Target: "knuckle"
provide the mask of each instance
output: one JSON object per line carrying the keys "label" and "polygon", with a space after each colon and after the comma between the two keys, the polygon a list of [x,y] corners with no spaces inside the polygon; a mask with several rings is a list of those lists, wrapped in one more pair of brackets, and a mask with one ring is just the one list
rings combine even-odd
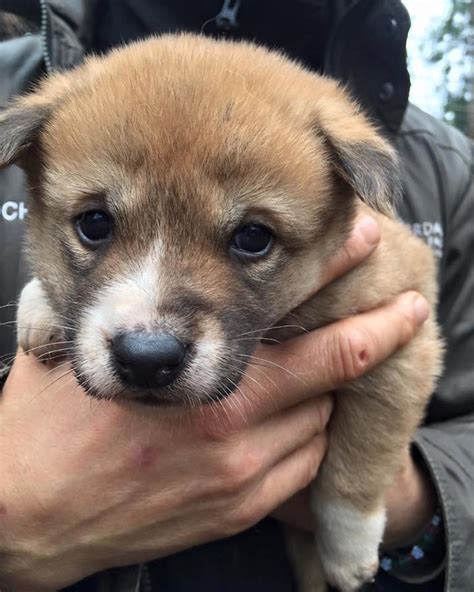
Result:
{"label": "knuckle", "polygon": [[246,530],[250,528],[260,521],[266,514],[266,509],[263,508],[261,503],[246,498],[243,502],[240,502],[234,510],[229,513],[226,519],[226,525],[230,535]]}
{"label": "knuckle", "polygon": [[317,419],[318,433],[326,427],[332,413],[333,408],[334,404],[334,399],[332,394],[326,393],[321,396],[317,402]]}
{"label": "knuckle", "polygon": [[363,374],[371,364],[372,360],[372,345],[370,337],[367,333],[360,330],[351,329],[350,331],[340,331],[338,337],[335,349],[335,360],[336,372],[342,382],[352,380]]}
{"label": "knuckle", "polygon": [[409,342],[413,337],[415,333],[414,321],[412,315],[407,311],[400,314],[400,319],[398,324],[399,330],[400,340],[400,344],[405,344]]}
{"label": "knuckle", "polygon": [[238,431],[237,427],[231,418],[226,413],[219,413],[219,410],[208,406],[200,416],[198,420],[200,425],[200,430],[205,440],[216,443],[225,443],[232,439]]}
{"label": "knuckle", "polygon": [[343,247],[342,251],[343,257],[344,268],[348,270],[361,260],[360,259],[364,249],[364,244],[360,241],[358,233],[351,236]]}
{"label": "knuckle", "polygon": [[333,263],[335,263],[334,267],[338,274],[342,274],[346,270],[350,268],[352,264],[352,260],[354,259],[354,242],[352,237],[342,247],[339,251],[337,255],[337,260]]}
{"label": "knuckle", "polygon": [[301,459],[299,489],[303,489],[312,483],[317,476],[323,455],[324,446],[321,439],[315,439],[308,448],[303,458]]}
{"label": "knuckle", "polygon": [[242,490],[248,487],[260,473],[262,468],[262,461],[258,452],[242,445],[235,452],[227,454],[220,472],[221,473],[220,482],[220,490],[224,493],[234,493]]}
{"label": "knuckle", "polygon": [[349,242],[340,248],[330,261],[326,270],[324,271],[322,284],[327,285],[342,275],[354,266],[352,259],[354,258],[353,251],[350,245],[350,238]]}

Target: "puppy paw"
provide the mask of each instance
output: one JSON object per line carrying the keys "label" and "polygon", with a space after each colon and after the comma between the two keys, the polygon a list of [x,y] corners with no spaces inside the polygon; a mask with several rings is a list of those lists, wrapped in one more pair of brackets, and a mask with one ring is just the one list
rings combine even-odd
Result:
{"label": "puppy paw", "polygon": [[47,301],[46,296],[39,280],[33,279],[24,288],[21,294],[17,315],[17,332],[18,344],[26,354],[32,353],[40,360],[46,362],[59,356],[59,350],[64,349],[64,336],[63,329],[59,325],[57,318]]}
{"label": "puppy paw", "polygon": [[378,570],[378,561],[371,566],[364,567],[358,566],[354,564],[345,566],[328,564],[325,568],[325,576],[328,584],[340,592],[355,592],[361,589],[367,583],[373,580]]}
{"label": "puppy paw", "polygon": [[372,513],[363,513],[346,501],[338,500],[325,500],[316,498],[313,504],[316,513],[318,527],[317,534],[317,542],[318,552],[326,579],[329,584],[341,592],[357,592],[364,584],[374,579],[378,569],[378,551],[383,535],[385,524],[385,512],[384,508]]}

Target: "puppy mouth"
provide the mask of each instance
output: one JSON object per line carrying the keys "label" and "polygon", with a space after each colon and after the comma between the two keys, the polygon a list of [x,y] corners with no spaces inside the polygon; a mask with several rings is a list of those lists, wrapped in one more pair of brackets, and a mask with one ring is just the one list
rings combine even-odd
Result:
{"label": "puppy mouth", "polygon": [[152,406],[186,406],[186,401],[176,397],[176,394],[165,388],[159,390],[128,386],[126,388],[116,376],[116,384],[108,392],[96,387],[89,378],[84,375],[79,369],[78,365],[73,363],[73,370],[77,381],[80,387],[91,397],[100,400],[127,401]]}
{"label": "puppy mouth", "polygon": [[[112,394],[107,394],[93,386],[91,382],[83,376],[80,376],[78,371],[73,367],[77,382],[88,396],[101,400],[127,401],[148,406],[161,407],[186,407],[190,408],[200,406],[211,405],[224,400],[231,396],[233,392],[225,383],[225,381],[212,392],[198,397],[192,394],[185,395],[182,391],[178,391],[178,395],[175,389],[166,388],[158,390],[149,390],[130,387],[126,388],[115,389]],[[234,390],[239,383],[233,382]]]}
{"label": "puppy mouth", "polygon": [[185,407],[190,408],[217,403],[229,397],[236,390],[245,370],[246,364],[241,362],[238,367],[233,363],[231,369],[224,365],[212,371],[214,375],[212,382],[207,388],[201,383],[198,376],[193,376],[191,355],[177,377],[168,384],[163,386],[152,386],[145,383],[139,384],[128,384],[116,369],[104,371],[104,377],[108,374],[105,381],[98,386],[92,377],[83,368],[87,366],[87,361],[83,364],[79,355],[75,354],[72,359],[72,366],[77,382],[88,395],[98,400],[123,401],[157,407]]}

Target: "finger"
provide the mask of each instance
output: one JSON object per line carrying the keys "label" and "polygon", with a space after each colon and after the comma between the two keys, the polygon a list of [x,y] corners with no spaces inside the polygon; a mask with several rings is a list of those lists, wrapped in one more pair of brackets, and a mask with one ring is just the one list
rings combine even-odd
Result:
{"label": "finger", "polygon": [[302,447],[284,459],[269,472],[250,495],[246,496],[242,509],[240,513],[247,528],[272,512],[293,496],[306,487],[313,481],[317,474],[327,448],[327,439],[325,433],[319,435]]}
{"label": "finger", "polygon": [[322,275],[320,288],[330,283],[358,265],[368,257],[375,249],[379,243],[380,239],[380,232],[379,227],[375,219],[365,214],[361,214],[356,219],[352,233],[342,248],[338,250],[329,262]]}
{"label": "finger", "polygon": [[333,407],[333,396],[328,393],[304,402],[281,413],[275,414],[255,426],[250,426],[245,429],[241,424],[241,417],[235,421],[225,414],[216,422],[216,415],[211,413],[202,414],[199,420],[205,432],[206,440],[219,442],[220,455],[225,464],[230,466],[230,471],[241,476],[248,474],[254,478],[268,469],[324,431],[329,420]]}
{"label": "finger", "polygon": [[297,337],[276,346],[261,346],[255,355],[266,361],[265,373],[257,373],[260,369],[250,365],[237,392],[223,405],[228,405],[228,410],[232,415],[232,407],[239,406],[240,413],[250,422],[255,422],[275,412],[275,407],[282,409],[295,405],[310,397],[333,390],[348,381],[353,380],[376,366],[412,339],[429,314],[429,308],[425,299],[415,292],[407,292],[380,308],[339,321],[325,327]]}
{"label": "finger", "polygon": [[332,394],[326,393],[319,397],[311,399],[291,408],[284,413],[280,413],[272,416],[249,432],[246,443],[252,449],[261,451],[263,468],[265,470],[276,464],[296,450],[300,448],[320,434],[324,432],[332,412],[334,402]]}

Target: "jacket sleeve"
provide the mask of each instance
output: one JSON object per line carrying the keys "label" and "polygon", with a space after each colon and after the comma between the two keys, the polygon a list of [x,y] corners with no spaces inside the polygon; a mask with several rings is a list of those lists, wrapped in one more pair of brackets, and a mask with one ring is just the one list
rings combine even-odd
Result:
{"label": "jacket sleeve", "polygon": [[[463,189],[458,196],[446,196],[445,248],[441,271],[439,316],[446,344],[445,370],[429,409],[427,423],[417,431],[415,446],[425,461],[435,484],[443,513],[447,540],[447,559],[445,579],[445,591],[471,591],[474,581],[474,211],[473,148],[471,143],[470,161],[463,164],[464,180],[462,184]],[[458,162],[451,174],[457,176],[461,169]],[[466,152],[466,161],[470,158]]]}

